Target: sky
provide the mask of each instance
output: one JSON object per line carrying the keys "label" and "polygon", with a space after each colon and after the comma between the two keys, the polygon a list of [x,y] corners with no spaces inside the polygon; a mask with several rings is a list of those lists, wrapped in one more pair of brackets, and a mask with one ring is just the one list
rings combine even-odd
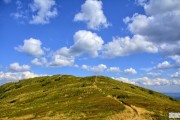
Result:
{"label": "sky", "polygon": [[104,75],[115,79],[121,81],[141,86],[160,92],[180,92],[180,20],[180,0],[92,0],[77,0],[72,4],[73,0],[1,0],[0,5],[0,84],[17,81],[23,79],[36,77],[40,76],[60,74],[67,74],[79,76]]}

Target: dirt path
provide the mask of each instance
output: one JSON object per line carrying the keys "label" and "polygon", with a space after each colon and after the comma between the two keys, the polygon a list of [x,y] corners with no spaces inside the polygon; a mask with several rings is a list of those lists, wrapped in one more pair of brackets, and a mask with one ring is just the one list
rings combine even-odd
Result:
{"label": "dirt path", "polygon": [[110,95],[107,95],[102,89],[98,87],[96,83],[97,83],[97,76],[96,76],[94,81],[93,83],[93,87],[103,94],[106,94],[107,96],[108,97],[109,97],[122,104],[125,106],[125,110],[123,111],[121,111],[121,112],[107,118],[107,120],[152,120],[151,114],[154,114],[150,112],[145,109],[130,105],[123,101],[118,100],[117,98]]}

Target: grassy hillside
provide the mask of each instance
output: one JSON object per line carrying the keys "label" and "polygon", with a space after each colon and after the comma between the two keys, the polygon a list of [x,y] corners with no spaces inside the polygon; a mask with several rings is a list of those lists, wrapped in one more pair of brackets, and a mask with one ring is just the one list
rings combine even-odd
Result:
{"label": "grassy hillside", "polygon": [[0,86],[0,119],[15,119],[19,120],[32,119],[42,119],[46,120],[53,119],[70,120],[83,119],[87,120],[92,119],[98,120],[102,119],[113,120],[118,120],[126,118],[133,119],[146,119],[148,120],[155,119],[163,120],[168,119],[168,112],[180,112],[180,101],[175,100],[172,98],[153,91],[129,84],[124,83],[114,80],[110,78],[101,76],[83,77],[78,77],[66,75],[56,75],[49,77],[47,76],[24,80],[14,83],[10,83]]}

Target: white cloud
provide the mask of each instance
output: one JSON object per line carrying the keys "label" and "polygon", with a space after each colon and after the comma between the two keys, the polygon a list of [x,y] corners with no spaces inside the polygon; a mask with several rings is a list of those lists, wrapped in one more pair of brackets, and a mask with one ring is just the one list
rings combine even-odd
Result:
{"label": "white cloud", "polygon": [[[95,33],[93,33],[89,31],[84,30],[80,30],[75,33],[73,38],[74,40],[74,44],[68,48],[67,47],[63,47],[49,55],[48,57],[50,57],[50,61],[45,60],[45,58],[36,58],[30,62],[35,65],[43,65],[49,67],[58,67],[67,66],[71,66],[74,64],[75,58],[76,57],[84,54],[93,57],[97,57],[98,55],[98,53],[102,48],[104,42],[101,37],[100,37]],[[38,48],[40,48],[42,49],[40,45],[41,45],[40,43]],[[26,48],[26,46],[24,45],[25,47],[22,48]],[[37,53],[37,49],[36,52],[34,53]],[[31,46],[30,48],[32,48]]]}
{"label": "white cloud", "polygon": [[24,52],[28,54],[29,55],[33,56],[38,57],[42,56],[44,53],[43,49],[41,47],[42,44],[40,40],[32,38],[24,40],[24,44],[21,46],[15,47],[16,50],[20,52]]}
{"label": "white cloud", "polygon": [[180,41],[176,41],[178,42],[167,43],[163,43],[159,45],[159,51],[163,52],[164,53],[169,56],[180,55],[180,51],[179,47],[180,45]]}
{"label": "white cloud", "polygon": [[120,81],[127,83],[134,84],[135,84],[135,82],[128,79],[128,78],[121,77],[119,78],[112,78],[117,80]]}
{"label": "white cloud", "polygon": [[100,28],[105,27],[105,28],[109,26],[109,25],[105,16],[102,9],[102,1],[98,0],[86,0],[84,4],[81,7],[81,12],[77,13],[74,18],[74,21],[82,21],[87,22],[87,27],[90,29],[96,30]]}
{"label": "white cloud", "polygon": [[42,66],[47,64],[47,59],[44,57],[40,58],[36,58],[31,61],[31,62],[33,65]]}
{"label": "white cloud", "polygon": [[174,60],[175,60],[177,64],[180,64],[180,55],[174,55],[169,57]]}
{"label": "white cloud", "polygon": [[127,74],[137,74],[137,71],[135,69],[131,68],[127,69],[126,69],[123,71]]}
{"label": "white cloud", "polygon": [[158,64],[157,67],[159,69],[163,69],[172,68],[174,66],[172,65],[167,61],[165,61],[163,62]]}
{"label": "white cloud", "polygon": [[74,45],[70,47],[70,50],[71,54],[75,54],[75,55],[86,53],[93,57],[99,56],[98,55],[98,51],[102,49],[102,46],[104,42],[101,37],[100,37],[95,33],[93,33],[89,31],[84,30],[80,30],[74,34]]}
{"label": "white cloud", "polygon": [[172,84],[175,85],[180,85],[180,80],[172,80]]}
{"label": "white cloud", "polygon": [[74,62],[75,57],[72,55],[71,54],[68,48],[64,47],[60,49],[53,53],[50,57],[51,57],[51,61],[48,63],[47,64],[48,67],[58,67],[67,66],[71,66],[75,63]]}
{"label": "white cloud", "polygon": [[132,38],[128,37],[120,38],[114,38],[113,41],[110,42],[104,45],[103,56],[108,57],[125,56],[136,53],[143,52],[154,53],[158,52],[158,50],[156,46],[150,42],[146,41],[146,38],[142,36],[138,35],[133,36]]}
{"label": "white cloud", "polygon": [[98,52],[102,49],[104,41],[103,41],[101,37],[100,37],[95,33],[93,33],[89,31],[84,30],[80,30],[76,32],[73,37],[74,41],[74,44],[68,48],[66,47],[61,48],[57,51],[56,52],[60,55],[64,55],[62,56],[70,57],[68,56],[75,58],[73,57],[77,56],[81,55],[86,54],[92,57],[96,57],[98,56]]}
{"label": "white cloud", "polygon": [[83,64],[81,68],[85,70],[90,71],[97,73],[103,72],[103,71],[107,69],[107,66],[103,64],[100,64],[96,66],[90,66],[84,65]]}
{"label": "white cloud", "polygon": [[107,69],[108,72],[112,72],[119,73],[120,72],[120,68],[118,67],[111,67]]}
{"label": "white cloud", "polygon": [[141,85],[151,86],[154,85],[168,85],[173,83],[169,80],[163,78],[159,78],[151,79],[147,77],[145,77],[141,78],[133,79],[134,82],[135,80],[136,84]]}
{"label": "white cloud", "polygon": [[68,66],[72,66],[74,63],[74,57],[68,56],[64,56],[60,54],[54,54],[52,57],[52,61],[48,63],[48,66],[51,67],[57,67]]}
{"label": "white cloud", "polygon": [[18,72],[29,71],[30,70],[30,66],[28,65],[19,65],[19,63],[15,62],[17,63],[13,63],[9,65],[9,70],[14,72]]}
{"label": "white cloud", "polygon": [[62,47],[64,48],[61,48],[58,50],[54,52],[53,52],[47,56],[45,57],[36,58],[31,61],[32,64],[34,65],[48,67],[59,67],[68,66],[72,66],[74,63],[75,58],[74,56],[70,54],[69,49],[66,48],[66,47]]}
{"label": "white cloud", "polygon": [[157,78],[151,79],[147,77],[138,78],[132,79],[130,79],[121,77],[119,78],[115,78],[113,79],[119,80],[123,82],[134,84],[138,85],[147,86],[156,86],[171,85],[180,85],[180,80],[170,80],[162,78]]}
{"label": "white cloud", "polygon": [[0,72],[0,80],[4,82],[7,82],[20,80],[24,79],[37,77],[40,76],[46,76],[41,74],[42,75],[40,75],[33,73],[32,73],[28,71],[24,72],[7,72],[3,73],[5,72]]}
{"label": "white cloud", "polygon": [[148,76],[153,77],[157,77],[161,75],[161,73],[158,73],[151,72],[147,73]]}
{"label": "white cloud", "polygon": [[179,32],[180,26],[180,20],[179,22],[180,16],[180,1],[178,0],[148,0],[150,1],[144,0],[139,0],[141,5],[143,6],[145,11],[146,15],[137,14],[137,13],[132,16],[134,17],[128,17],[124,19],[125,23],[127,23],[129,30],[135,35],[147,36],[147,40],[148,40],[152,42],[158,46],[159,50],[160,51],[164,53],[169,55],[180,54],[180,48],[179,50],[180,42],[180,36]]}
{"label": "white cloud", "polygon": [[180,78],[180,70],[179,72],[175,72],[175,73],[171,75],[171,77],[176,78]]}
{"label": "white cloud", "polygon": [[157,0],[159,1],[155,0],[149,0],[151,1],[147,4],[144,4],[144,8],[147,14],[152,15],[162,14],[167,12],[171,12],[175,10],[180,10],[180,1],[178,0],[172,0],[174,1],[170,0]]}
{"label": "white cloud", "polygon": [[30,6],[33,14],[32,16],[32,20],[28,23],[33,24],[45,24],[49,23],[51,18],[56,17],[58,13],[57,11],[56,4],[55,0],[34,0],[32,4]]}

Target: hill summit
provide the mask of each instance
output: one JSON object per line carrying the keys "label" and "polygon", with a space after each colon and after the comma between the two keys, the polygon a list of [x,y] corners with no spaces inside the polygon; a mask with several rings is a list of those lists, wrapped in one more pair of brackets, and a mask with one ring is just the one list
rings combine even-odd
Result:
{"label": "hill summit", "polygon": [[53,76],[47,76],[28,79],[17,82],[4,84],[5,85],[0,86],[0,119],[25,120],[36,119],[51,120],[85,120],[90,119],[94,120],[98,119],[113,120],[152,120],[156,119],[160,120],[164,120],[168,119],[168,112],[180,112],[180,101],[174,99],[168,96],[158,93],[154,91],[130,84],[124,83],[107,77],[101,76],[79,77],[68,75],[55,75]]}

